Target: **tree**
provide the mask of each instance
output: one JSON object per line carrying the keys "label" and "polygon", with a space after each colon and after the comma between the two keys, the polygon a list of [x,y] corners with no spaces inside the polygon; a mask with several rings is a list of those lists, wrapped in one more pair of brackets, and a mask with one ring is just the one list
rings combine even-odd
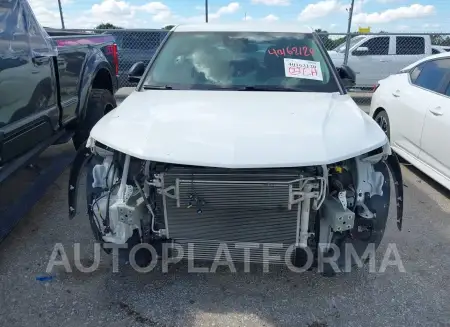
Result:
{"label": "tree", "polygon": [[122,29],[122,27],[119,27],[114,25],[110,23],[102,23],[98,25],[95,29]]}
{"label": "tree", "polygon": [[167,25],[162,28],[166,30],[171,30],[175,25]]}
{"label": "tree", "polygon": [[344,36],[336,38],[331,39],[328,32],[325,30],[320,29],[316,29],[315,31],[318,35],[327,50],[331,50],[335,48],[339,45],[345,42],[345,40],[346,36]]}
{"label": "tree", "polygon": [[316,29],[315,31],[318,35],[324,45],[326,49],[331,49],[332,47],[332,40],[329,39],[329,36],[327,31],[320,29]]}
{"label": "tree", "polygon": [[449,46],[450,44],[450,37],[447,35],[431,34],[430,37],[431,37],[431,41],[433,45],[445,46]]}

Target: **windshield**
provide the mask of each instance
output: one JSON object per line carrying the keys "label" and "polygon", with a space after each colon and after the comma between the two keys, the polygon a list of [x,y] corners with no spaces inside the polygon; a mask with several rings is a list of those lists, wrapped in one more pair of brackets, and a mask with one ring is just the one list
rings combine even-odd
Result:
{"label": "windshield", "polygon": [[339,87],[312,34],[282,33],[217,32],[174,32],[168,39],[161,51],[157,56],[144,79],[144,88],[186,89],[255,90],[295,91],[314,92],[339,92]]}
{"label": "windshield", "polygon": [[[350,40],[350,49],[356,44],[360,41],[366,37],[364,36],[356,36]],[[346,42],[344,41],[345,42],[341,44],[334,49],[333,50],[337,52],[342,53],[345,51],[346,46]]]}

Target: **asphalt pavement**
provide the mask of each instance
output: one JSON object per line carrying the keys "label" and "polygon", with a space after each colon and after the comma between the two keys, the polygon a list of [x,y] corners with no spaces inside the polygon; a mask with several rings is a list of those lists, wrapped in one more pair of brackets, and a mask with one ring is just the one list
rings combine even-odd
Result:
{"label": "asphalt pavement", "polygon": [[[390,218],[384,239],[378,251],[378,265],[389,244],[395,244],[406,272],[399,272],[397,267],[388,267],[384,273],[372,273],[366,268],[354,270],[348,274],[326,279],[315,272],[295,273],[283,267],[271,267],[270,273],[263,273],[259,266],[249,272],[230,273],[226,268],[214,274],[188,273],[186,263],[177,264],[164,273],[158,267],[148,274],[141,274],[129,268],[113,273],[111,257],[102,253],[100,267],[91,273],[82,273],[74,266],[74,244],[80,244],[80,261],[87,267],[94,261],[93,236],[83,210],[73,221],[68,219],[67,195],[68,169],[49,188],[38,202],[0,246],[0,325],[11,327],[45,326],[52,327],[106,326],[110,327],[147,326],[208,326],[324,327],[339,326],[450,326],[450,192],[444,190],[410,166],[403,166],[405,189],[405,212],[404,229],[400,233],[395,226],[395,208],[391,208]],[[73,151],[71,144],[51,148],[39,158],[34,169],[24,169],[16,177],[0,187],[0,206],[7,206],[24,187],[59,153]],[[62,243],[73,272],[65,272],[63,267],[56,267],[51,280],[38,280],[43,276],[48,276],[45,271],[56,243]]]}

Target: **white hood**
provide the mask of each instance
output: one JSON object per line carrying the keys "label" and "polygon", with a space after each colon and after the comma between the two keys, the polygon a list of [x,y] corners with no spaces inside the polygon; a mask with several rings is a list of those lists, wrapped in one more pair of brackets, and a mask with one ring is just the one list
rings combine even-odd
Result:
{"label": "white hood", "polygon": [[141,92],[134,92],[115,109],[100,120],[92,130],[91,137],[95,140],[119,151],[141,159],[180,164],[232,168],[283,167],[327,164],[354,157],[384,145],[387,141],[385,134],[373,120],[358,107],[348,95],[320,93],[229,91],[150,90]]}

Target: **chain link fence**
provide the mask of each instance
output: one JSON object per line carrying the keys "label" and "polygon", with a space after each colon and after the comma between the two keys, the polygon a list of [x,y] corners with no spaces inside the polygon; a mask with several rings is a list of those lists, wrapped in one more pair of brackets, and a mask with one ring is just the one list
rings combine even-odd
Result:
{"label": "chain link fence", "polygon": [[[348,35],[344,33],[329,33],[317,31],[318,35],[336,66],[342,65],[347,55],[347,63],[356,73],[356,88],[350,90],[353,97],[362,106],[363,110],[368,111],[371,97],[371,91],[379,80],[397,72],[404,67],[426,56],[442,52],[450,51],[450,33],[436,34],[418,33],[414,34],[402,33],[388,33],[384,32],[363,34],[355,33]],[[119,61],[119,87],[132,87],[136,85],[127,81],[127,72],[135,62],[141,61],[148,64],[158,47],[167,35],[168,31],[163,29],[111,29],[107,30],[70,30],[74,32],[109,34],[114,36],[118,45]],[[346,37],[350,37],[349,50],[346,49]]]}
{"label": "chain link fence", "polygon": [[[355,71],[356,75],[356,87],[350,90],[353,97],[363,110],[368,112],[371,98],[371,92],[378,81],[392,74],[395,74],[403,68],[416,61],[433,54],[450,51],[450,33],[437,34],[423,33],[389,33],[385,32],[361,34],[355,33],[348,35],[345,33],[319,33],[318,34],[322,42],[329,53],[332,60],[336,66],[342,65],[347,57],[347,65]],[[346,40],[348,36],[350,39],[348,51],[346,45]]]}
{"label": "chain link fence", "polygon": [[167,35],[168,31],[163,29],[113,29],[103,30],[99,29],[91,30],[75,30],[73,29],[69,31],[80,33],[105,34],[113,35],[115,38],[118,50],[119,62],[119,74],[118,78],[119,82],[119,87],[133,87],[137,85],[134,83],[130,83],[127,79],[127,75],[128,71],[134,63],[141,61],[147,65],[153,56],[158,47]]}

